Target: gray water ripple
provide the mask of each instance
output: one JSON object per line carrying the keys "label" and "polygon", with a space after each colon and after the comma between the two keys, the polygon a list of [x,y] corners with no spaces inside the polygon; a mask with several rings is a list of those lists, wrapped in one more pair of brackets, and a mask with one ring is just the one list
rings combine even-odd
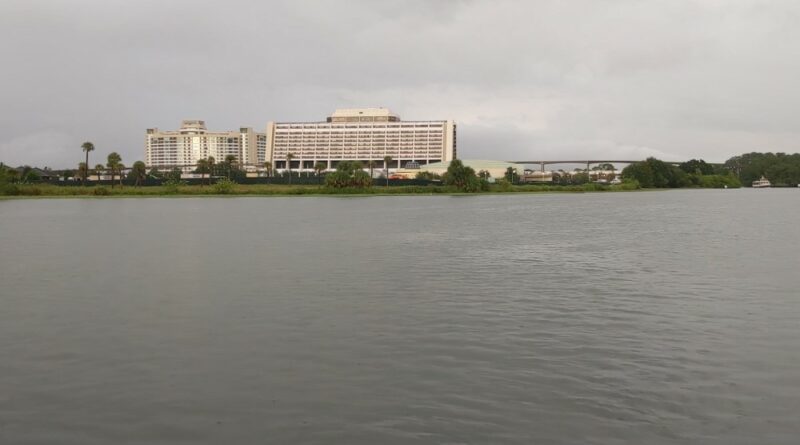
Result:
{"label": "gray water ripple", "polygon": [[0,358],[0,443],[382,443],[793,444],[800,433],[795,415],[800,397],[800,274],[800,234],[795,228],[800,212],[797,190],[713,190],[608,194],[331,198],[62,200],[0,201]]}

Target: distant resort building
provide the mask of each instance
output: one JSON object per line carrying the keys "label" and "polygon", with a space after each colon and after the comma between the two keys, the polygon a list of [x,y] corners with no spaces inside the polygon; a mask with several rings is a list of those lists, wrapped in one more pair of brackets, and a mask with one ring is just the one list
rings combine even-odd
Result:
{"label": "distant resort building", "polygon": [[532,183],[549,183],[553,182],[554,178],[554,172],[552,171],[526,170],[521,178],[521,182]]}
{"label": "distant resort building", "polygon": [[184,120],[179,130],[175,131],[162,131],[156,128],[146,129],[145,154],[145,162],[148,167],[165,170],[177,167],[186,172],[194,171],[198,160],[213,157],[218,161],[224,160],[226,156],[231,155],[235,156],[238,162],[249,170],[254,170],[258,166],[262,166],[266,159],[266,148],[267,139],[265,133],[255,133],[252,128],[241,128],[237,131],[228,131],[216,132],[208,131],[203,120]]}
{"label": "distant resort building", "polygon": [[619,173],[615,170],[591,170],[577,169],[572,171],[558,170],[553,171],[549,170],[525,170],[520,179],[521,182],[528,183],[544,183],[561,182],[563,179],[572,180],[573,176],[581,174],[586,175],[586,179],[591,182],[602,183],[611,183],[618,179]]}
{"label": "distant resort building", "polygon": [[[203,120],[184,120],[178,130],[164,131],[154,128],[146,129],[145,162],[150,169],[156,168],[163,171],[179,168],[185,174],[196,177],[202,175],[195,173],[198,161],[212,157],[220,164],[233,155],[237,165],[251,177],[262,176],[270,171],[284,173],[288,170],[310,173],[317,170],[332,171],[342,161],[357,161],[376,178],[388,174],[390,179],[414,179],[421,173],[429,173],[428,177],[442,176],[457,156],[456,124],[451,120],[405,121],[386,108],[358,108],[354,109],[337,109],[322,122],[267,122],[265,134],[244,126],[237,131],[209,131]],[[515,172],[515,180],[524,183],[562,183],[577,180],[585,182],[610,183],[619,180],[612,164],[605,162],[590,169],[588,160],[586,169],[562,170],[545,170],[543,161],[539,170],[526,169],[524,164],[494,160],[467,160],[462,163],[491,182],[506,175],[509,168]],[[391,158],[387,166],[386,157]]]}
{"label": "distant resort building", "polygon": [[[460,160],[464,165],[471,168],[477,173],[486,172],[490,178],[503,178],[508,168],[516,170],[518,174],[522,172],[521,165],[502,161],[490,160]],[[404,168],[399,169],[393,173],[394,177],[408,179],[414,179],[419,172],[426,172],[440,176],[445,173],[450,165],[450,161],[445,162],[437,162],[425,165],[416,165],[408,163],[404,164]]]}
{"label": "distant resort building", "polygon": [[[266,159],[278,170],[286,169],[311,171],[317,163],[324,163],[327,169],[334,169],[340,161],[360,161],[366,169],[371,161],[374,169],[397,169],[409,162],[422,165],[453,160],[456,156],[456,124],[450,120],[402,121],[399,116],[384,108],[362,108],[358,109],[338,109],[323,122],[268,122],[266,134],[267,140]],[[393,158],[388,165],[384,165],[384,160],[387,156]],[[290,153],[292,158],[287,166],[287,157]]]}
{"label": "distant resort building", "polygon": [[[146,129],[145,162],[149,168],[170,169],[177,167],[188,173],[194,170],[198,161],[213,156],[218,162],[230,155],[235,156],[238,163],[250,173],[264,171],[266,161],[276,170],[313,171],[317,163],[323,163],[327,170],[333,170],[340,161],[360,161],[367,170],[371,162],[374,171],[395,170],[410,162],[421,165],[453,160],[456,156],[456,124],[450,120],[402,121],[399,116],[384,108],[361,108],[357,109],[338,109],[323,122],[267,122],[266,133],[255,133],[252,128],[241,128],[237,131],[211,132],[202,120],[184,120],[178,131],[164,131],[154,128]],[[384,161],[387,156],[393,158],[387,166]],[[287,166],[287,157],[290,153],[292,158]]]}

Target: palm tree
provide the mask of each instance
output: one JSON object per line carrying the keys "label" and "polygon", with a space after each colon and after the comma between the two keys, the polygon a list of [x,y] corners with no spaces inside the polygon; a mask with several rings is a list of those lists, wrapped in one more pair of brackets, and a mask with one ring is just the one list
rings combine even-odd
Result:
{"label": "palm tree", "polygon": [[383,158],[384,162],[384,166],[386,175],[386,185],[388,188],[389,182],[389,164],[393,159],[392,157],[387,155]]}
{"label": "palm tree", "polygon": [[268,161],[265,161],[263,165],[266,171],[267,178],[268,177],[270,177],[272,173],[272,163]]}
{"label": "palm tree", "polygon": [[205,174],[209,172],[209,163],[207,159],[199,159],[197,162],[197,167],[196,171],[201,174],[201,185],[203,185]]}
{"label": "palm tree", "polygon": [[214,172],[215,160],[213,156],[209,156],[207,159],[209,171],[209,185],[211,180],[213,176]]}
{"label": "palm tree", "polygon": [[95,169],[94,167],[95,175],[96,173],[98,184],[101,179],[101,175],[105,167],[101,164],[96,164]]}
{"label": "palm tree", "polygon": [[287,153],[286,156],[286,166],[289,176],[289,184],[293,183],[292,182],[291,169],[291,160],[295,157],[293,153]]}
{"label": "palm tree", "polygon": [[376,162],[372,160],[367,161],[367,165],[369,169],[370,178],[372,181],[373,175],[373,170],[376,165]]}
{"label": "palm tree", "polygon": [[126,168],[124,164],[120,162],[117,167],[119,175],[119,185],[122,186],[123,184],[123,172],[125,168]]}
{"label": "palm tree", "polygon": [[314,164],[314,169],[317,175],[318,179],[318,183],[321,183],[321,173],[327,168],[327,164],[324,162],[322,162],[321,161]]}
{"label": "palm tree", "polygon": [[85,162],[86,168],[84,172],[86,175],[82,177],[85,185],[88,178],[89,152],[94,151],[95,147],[94,147],[93,143],[87,141],[80,146],[85,153]]}
{"label": "palm tree", "polygon": [[79,177],[80,177],[82,182],[85,186],[89,175],[88,166],[85,162],[80,162],[78,167]]}
{"label": "palm tree", "polygon": [[114,186],[115,174],[121,163],[121,157],[117,152],[113,152],[108,155],[107,160],[107,166],[109,171],[111,175],[111,183],[112,189]]}
{"label": "palm tree", "polygon": [[237,163],[237,159],[235,155],[226,155],[224,159],[224,162],[226,166],[227,173],[228,179],[231,179],[231,173],[233,165]]}
{"label": "palm tree", "polygon": [[135,179],[135,185],[136,187],[140,186],[142,180],[146,179],[146,164],[142,161],[136,161],[132,167],[132,173]]}

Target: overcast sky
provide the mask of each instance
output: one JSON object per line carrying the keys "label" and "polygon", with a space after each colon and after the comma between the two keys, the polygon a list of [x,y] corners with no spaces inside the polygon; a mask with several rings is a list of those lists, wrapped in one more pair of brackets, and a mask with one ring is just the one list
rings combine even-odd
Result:
{"label": "overcast sky", "polygon": [[83,159],[79,144],[89,139],[97,148],[90,163],[101,162],[110,151],[119,151],[126,165],[143,158],[145,128],[176,129],[182,119],[204,119],[211,130],[229,130],[249,125],[263,132],[267,121],[322,120],[337,107],[390,107],[404,119],[456,119],[459,155],[466,159],[642,158],[653,155],[669,161],[699,157],[718,162],[747,151],[800,151],[800,1],[715,0],[413,1],[227,1],[1,0],[0,5],[0,162],[70,168]]}

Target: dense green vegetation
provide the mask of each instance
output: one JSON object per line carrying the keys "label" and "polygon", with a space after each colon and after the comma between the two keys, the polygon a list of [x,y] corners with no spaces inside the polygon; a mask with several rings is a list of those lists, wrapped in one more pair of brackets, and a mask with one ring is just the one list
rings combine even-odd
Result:
{"label": "dense green vegetation", "polygon": [[441,176],[437,174],[426,171],[420,171],[415,175],[415,179],[420,180],[434,181],[435,180],[441,180]]}
{"label": "dense green vegetation", "polygon": [[[269,161],[264,166],[269,184],[253,184],[234,156],[226,156],[222,162],[211,157],[199,161],[194,172],[200,175],[200,179],[183,180],[180,169],[164,172],[147,168],[142,161],[135,161],[127,170],[117,152],[108,153],[106,165],[96,164],[93,169],[89,168],[89,153],[96,149],[90,141],[80,146],[85,157],[76,170],[44,171],[28,167],[11,168],[0,163],[0,195],[53,196],[188,195],[281,195],[308,194],[370,194],[514,192],[634,190],[640,188],[738,188],[764,176],[775,186],[796,186],[800,181],[800,154],[770,153],[749,153],[730,158],[724,165],[707,163],[699,158],[675,165],[652,158],[628,165],[621,173],[624,183],[614,185],[593,183],[593,171],[577,169],[573,172],[554,171],[552,184],[519,184],[520,178],[512,168],[490,185],[488,171],[476,172],[458,160],[451,162],[446,173],[441,176],[422,171],[417,176],[417,181],[401,182],[384,175],[386,187],[373,187],[375,182],[360,162],[340,162],[334,172],[325,173],[325,164],[314,165],[314,173],[293,171],[289,168],[277,174]],[[617,177],[612,164],[599,164],[591,170],[611,171]],[[382,164],[371,161],[367,166],[371,172]],[[49,175],[51,183],[43,182],[39,175]],[[391,157],[385,157],[383,166],[391,164]],[[288,154],[286,160],[289,167],[294,155]],[[297,184],[292,185],[292,178],[296,178]]]}
{"label": "dense green vegetation", "polygon": [[462,161],[456,159],[452,161],[442,179],[446,185],[454,187],[461,192],[473,193],[480,191],[489,191],[489,184],[487,180],[483,178],[479,178],[474,169],[463,165]]}
{"label": "dense green vegetation", "polygon": [[733,157],[726,161],[724,165],[725,169],[732,172],[740,179],[742,183],[748,186],[763,175],[775,186],[797,186],[800,182],[800,153],[791,154],[781,153],[757,153],[753,152]]}
{"label": "dense green vegetation", "polygon": [[667,188],[690,187],[714,188],[750,186],[752,182],[764,176],[775,186],[797,186],[800,182],[800,153],[791,154],[781,153],[757,153],[753,152],[730,158],[722,165],[711,165],[702,160],[693,159],[676,166],[668,164],[654,158],[630,165],[622,171],[622,177],[635,179],[645,188]]}
{"label": "dense green vegetation", "polygon": [[[198,160],[195,169],[193,173],[201,175],[201,180],[208,178],[207,184],[210,184],[210,177],[226,178],[233,181],[240,181],[246,177],[246,172],[240,166],[236,157],[232,155],[227,155],[222,162],[217,162],[213,156],[203,159]],[[172,180],[179,180],[181,175],[180,169],[174,169],[166,175]],[[154,173],[151,170],[151,175]]]}
{"label": "dense green vegetation", "polygon": [[[339,189],[356,188],[360,189],[372,187],[373,180],[367,172],[363,170],[363,166],[360,162],[354,161],[341,161],[337,166],[336,171],[325,175],[325,186],[329,188]],[[321,165],[316,170],[318,177],[326,167]]]}
{"label": "dense green vegetation", "polygon": [[[86,187],[37,184],[13,185],[13,192],[9,195],[52,197],[79,197],[168,196],[172,195],[183,196],[213,196],[217,195],[248,196],[324,195],[392,195],[415,194],[450,194],[467,193],[454,186],[442,185],[377,186],[364,188],[360,187],[335,188],[317,185],[259,184],[238,184],[225,178],[210,186],[202,185],[189,185],[180,181],[171,181],[159,186],[135,187],[115,187],[91,185]],[[537,184],[523,185],[512,185],[506,182],[491,185],[480,193],[500,193],[571,192],[629,191],[639,189],[638,184],[634,182],[617,185],[590,184],[566,186]]]}
{"label": "dense green vegetation", "polygon": [[651,157],[643,161],[631,164],[624,168],[621,173],[623,178],[637,181],[642,188],[684,188],[688,187],[709,188],[736,188],[741,187],[741,183],[731,172],[727,171],[722,174],[713,174],[713,168],[702,160],[691,160],[677,167]]}
{"label": "dense green vegetation", "polygon": [[692,160],[682,163],[677,167],[688,174],[707,175],[712,175],[716,173],[712,165],[708,164],[704,160],[692,159]]}
{"label": "dense green vegetation", "polygon": [[41,179],[32,167],[26,166],[19,169],[13,169],[6,166],[2,163],[0,163],[0,179],[3,184],[24,184],[37,182]]}

